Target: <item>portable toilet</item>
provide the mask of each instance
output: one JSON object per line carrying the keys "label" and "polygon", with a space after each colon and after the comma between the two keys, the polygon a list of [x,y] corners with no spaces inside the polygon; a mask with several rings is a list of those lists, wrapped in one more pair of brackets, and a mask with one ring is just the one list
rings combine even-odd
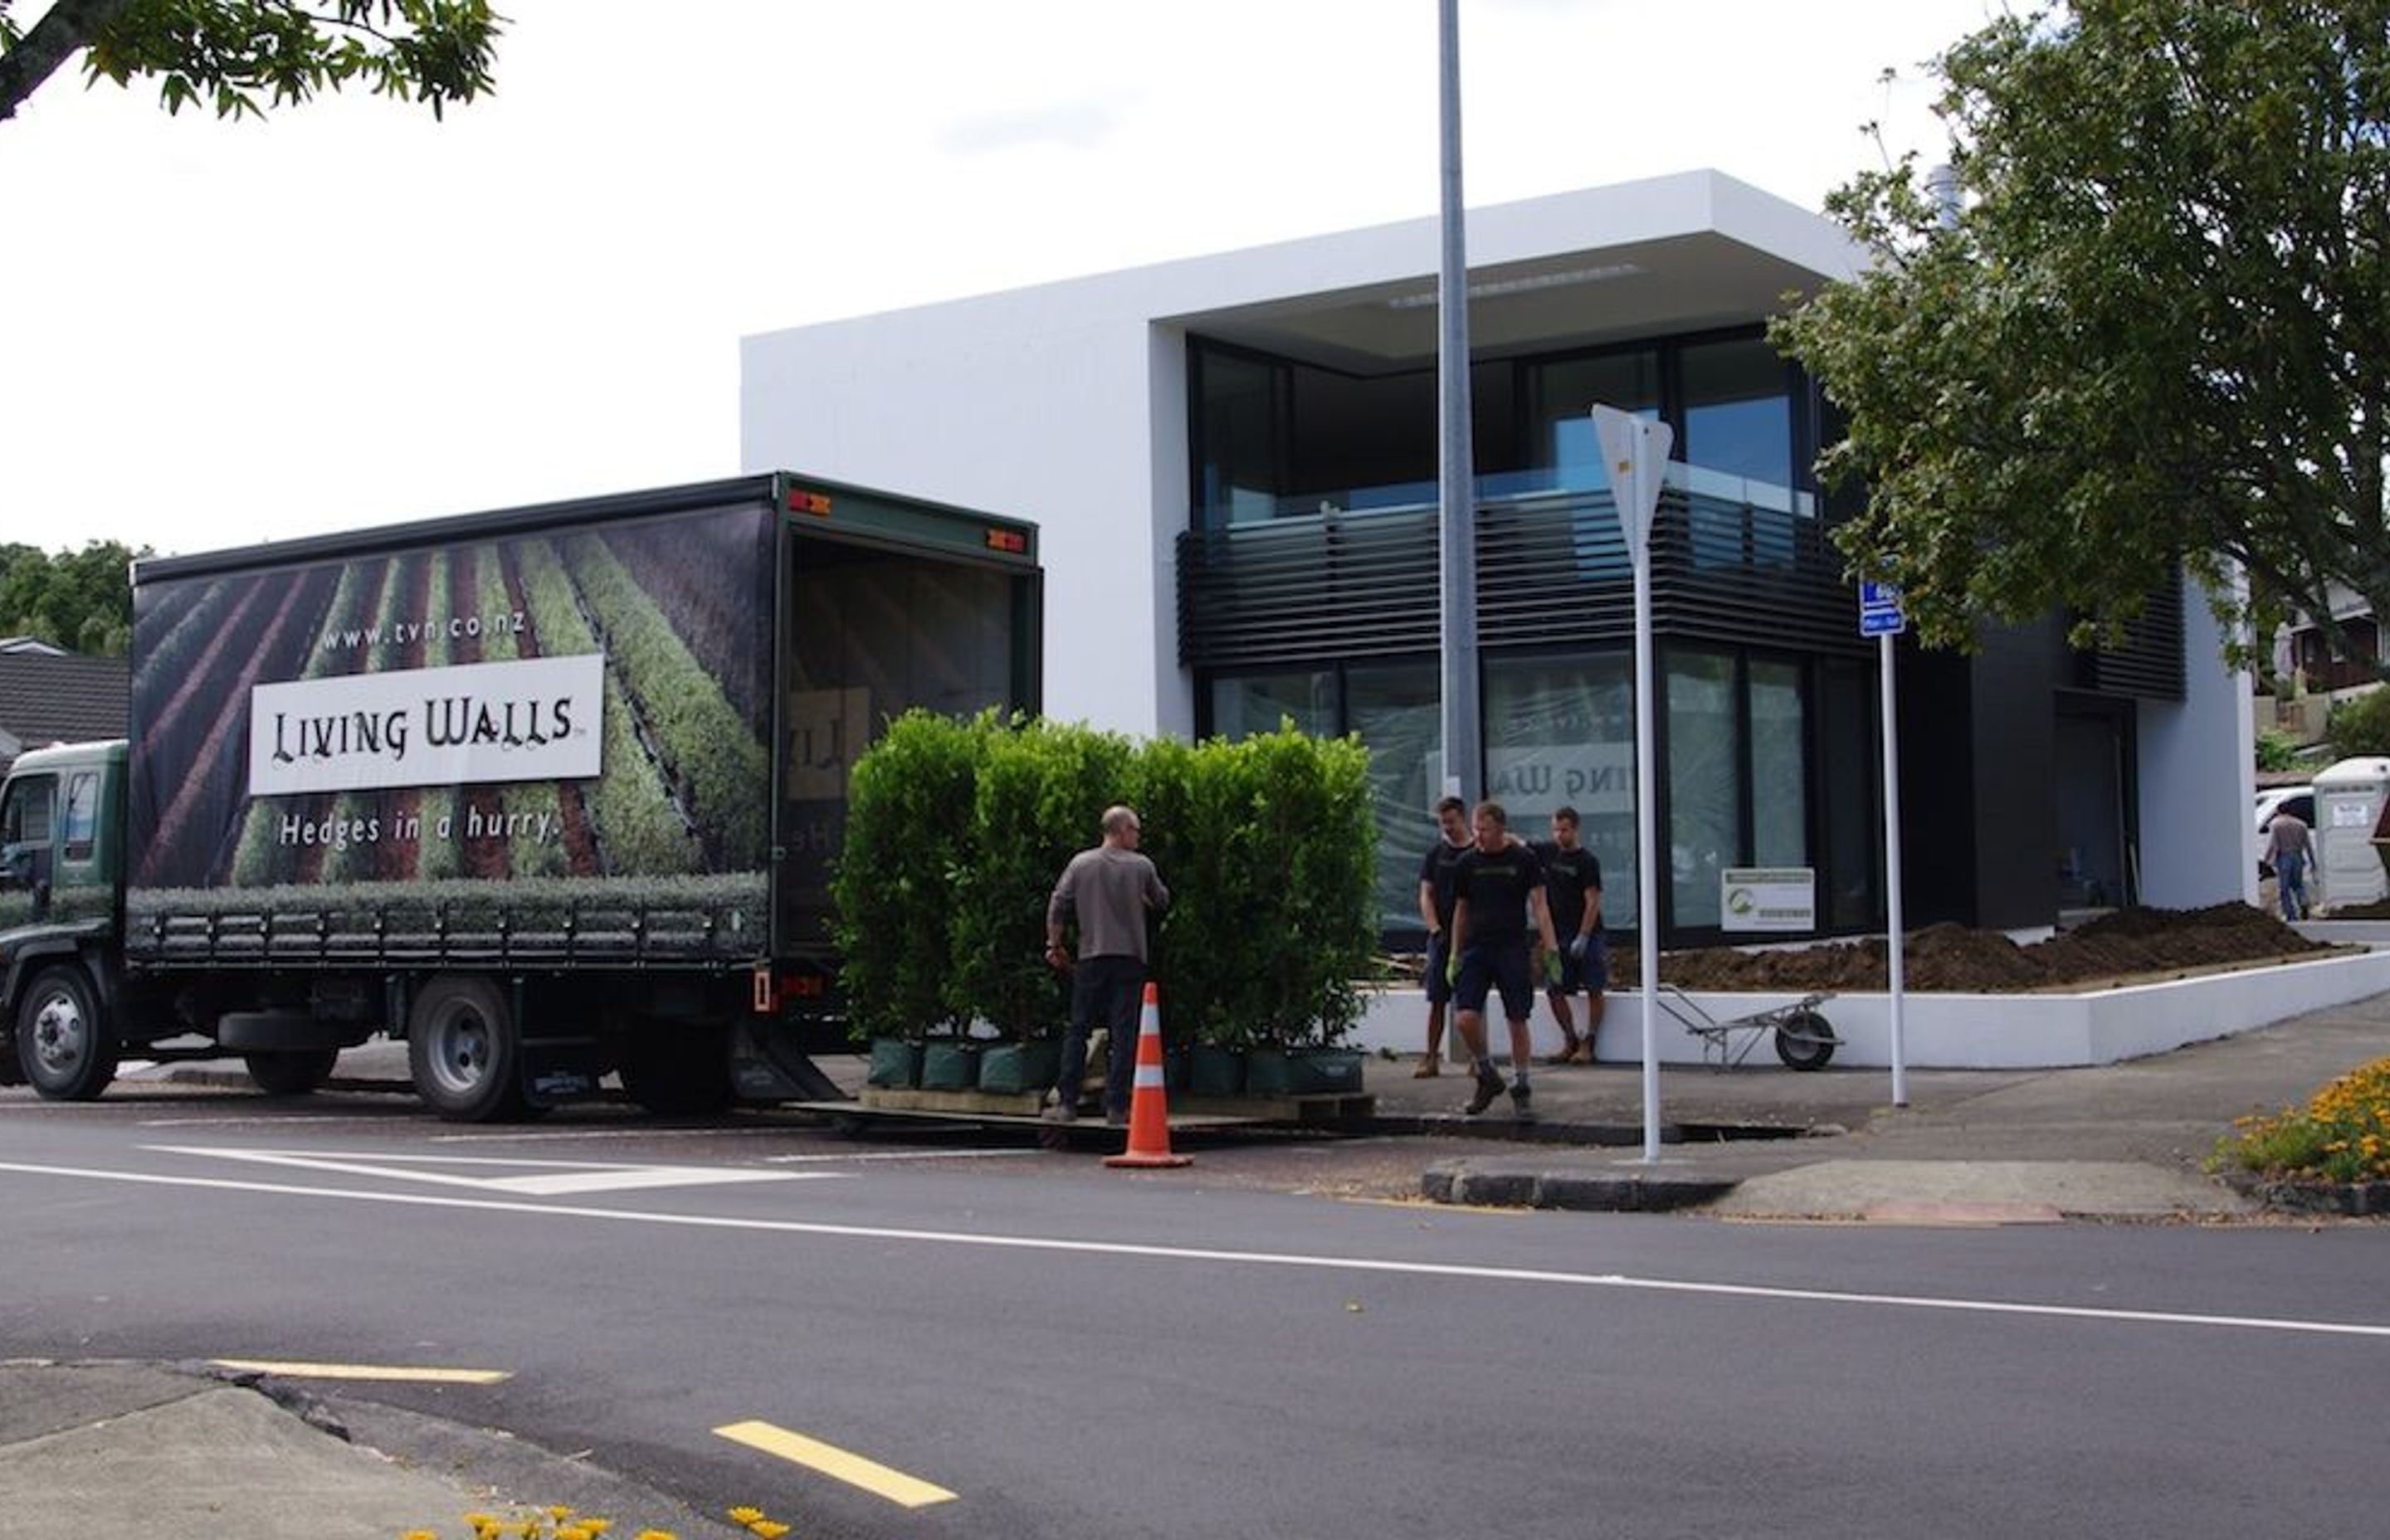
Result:
{"label": "portable toilet", "polygon": [[2341,760],[2315,776],[2315,839],[2319,882],[2310,881],[2310,902],[2333,907],[2366,904],[2390,897],[2390,876],[2374,843],[2376,828],[2390,803],[2390,758],[2368,757]]}

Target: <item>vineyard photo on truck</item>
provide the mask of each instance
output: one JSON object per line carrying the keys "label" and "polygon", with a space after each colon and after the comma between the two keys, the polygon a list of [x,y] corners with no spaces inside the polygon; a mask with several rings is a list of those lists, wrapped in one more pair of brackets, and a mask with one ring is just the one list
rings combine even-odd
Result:
{"label": "vineyard photo on truck", "polygon": [[821,1094],[826,1084],[805,1056],[841,1037],[829,900],[851,766],[887,720],[915,706],[954,714],[1037,709],[1040,583],[1034,528],[1023,522],[781,473],[135,563],[129,738],[26,752],[0,789],[0,1078],[64,1100],[98,1097],[122,1059],[238,1057],[264,1090],[295,1095],[323,1083],[341,1050],[380,1033],[405,1039],[415,1089],[443,1118],[514,1118],[590,1094],[608,1072],[649,1110],[683,1113]]}

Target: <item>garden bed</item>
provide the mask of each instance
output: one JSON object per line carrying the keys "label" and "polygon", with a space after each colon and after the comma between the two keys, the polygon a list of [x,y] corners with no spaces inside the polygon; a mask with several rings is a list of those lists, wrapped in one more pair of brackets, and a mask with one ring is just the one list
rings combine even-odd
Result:
{"label": "garden bed", "polygon": [[[2039,942],[2022,945],[2000,933],[1941,923],[1910,933],[1904,950],[1904,987],[1919,993],[1991,994],[2085,989],[2217,969],[2314,956],[2340,949],[2306,939],[2277,918],[2243,904],[2228,903],[2194,910],[2124,909]],[[1759,951],[1719,946],[1662,955],[1660,980],[1690,991],[1741,993],[1872,992],[1889,988],[1887,944],[1879,939]],[[1611,948],[1613,988],[1633,988],[1639,975],[1636,948],[1630,945]]]}

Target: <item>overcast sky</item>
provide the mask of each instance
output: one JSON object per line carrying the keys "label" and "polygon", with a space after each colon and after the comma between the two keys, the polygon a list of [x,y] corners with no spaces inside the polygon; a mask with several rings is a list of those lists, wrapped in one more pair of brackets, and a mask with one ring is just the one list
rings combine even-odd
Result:
{"label": "overcast sky", "polygon": [[[499,0],[513,23],[499,50],[499,94],[434,122],[427,111],[357,96],[238,124],[162,112],[148,83],[125,92],[61,73],[1,128],[0,537],[59,548],[103,537],[181,552],[737,473],[737,339],[757,331],[1436,212],[1438,191],[1435,0],[880,0],[868,5],[743,0]],[[1460,0],[1466,195],[1472,206],[1710,166],[1808,207],[1879,154],[1859,125],[1880,120],[1895,149],[1939,145],[1924,61],[1981,23],[1998,0]]]}

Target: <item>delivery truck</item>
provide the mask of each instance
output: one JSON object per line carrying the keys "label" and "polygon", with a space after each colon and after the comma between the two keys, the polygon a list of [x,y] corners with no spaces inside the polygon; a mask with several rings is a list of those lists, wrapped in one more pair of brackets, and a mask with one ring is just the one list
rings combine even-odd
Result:
{"label": "delivery truck", "polygon": [[642,1106],[676,1114],[825,1093],[809,1056],[842,1035],[829,893],[852,764],[888,718],[915,707],[953,713],[1037,709],[1041,660],[1038,533],[1031,523],[781,472],[135,562],[128,738],[23,753],[0,789],[0,1072],[59,1100],[98,1097],[124,1059],[238,1058],[267,1092],[302,1094],[326,1080],[340,1051],[380,1033],[405,1040],[415,1089],[444,1119],[515,1119],[594,1092],[609,1073]]}

